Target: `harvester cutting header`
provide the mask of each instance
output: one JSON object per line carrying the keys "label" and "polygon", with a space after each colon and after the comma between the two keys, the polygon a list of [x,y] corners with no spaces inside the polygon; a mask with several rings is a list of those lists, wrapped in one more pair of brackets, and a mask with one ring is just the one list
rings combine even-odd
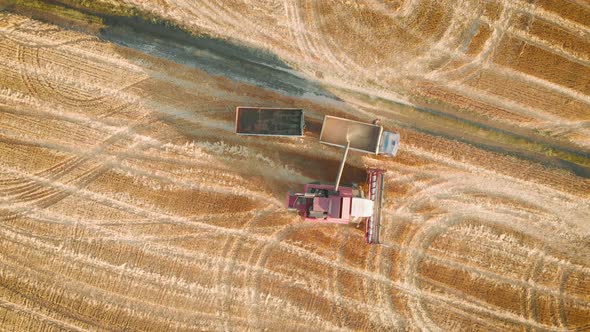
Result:
{"label": "harvester cutting header", "polygon": [[[325,115],[320,136],[320,143],[343,148],[343,155],[334,184],[321,184],[317,182],[304,185],[302,192],[288,192],[286,205],[288,209],[301,215],[305,221],[344,224],[365,222],[365,239],[367,244],[378,244],[384,186],[384,176],[385,170],[371,168],[367,169],[367,194],[358,185],[346,186],[341,186],[340,182],[347,156],[350,150],[366,153],[395,156],[398,150],[400,137],[398,133],[385,131],[378,123],[371,124]],[[303,109],[275,108],[236,107],[236,133],[243,135],[285,136],[303,136],[304,122]]]}

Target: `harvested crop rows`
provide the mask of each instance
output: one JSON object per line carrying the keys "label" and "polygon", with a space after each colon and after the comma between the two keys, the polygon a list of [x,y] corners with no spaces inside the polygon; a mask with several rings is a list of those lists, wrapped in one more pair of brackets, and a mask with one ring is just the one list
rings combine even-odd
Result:
{"label": "harvested crop rows", "polygon": [[[540,54],[559,58],[561,69],[587,71],[590,49],[574,46],[588,40],[588,25],[576,12],[590,10],[573,0],[574,11],[557,12],[552,1],[478,3],[466,0],[454,7],[450,1],[359,1],[353,5],[328,2],[284,0],[220,6],[209,0],[198,6],[180,0],[166,15],[156,2],[128,1],[196,30],[270,49],[305,73],[320,80],[339,100],[291,95],[218,76],[19,15],[0,12],[0,326],[22,330],[280,330],[580,330],[590,329],[590,180],[575,174],[443,137],[428,134],[408,110],[360,97],[361,92],[408,103],[439,102],[447,113],[471,115],[495,123],[562,134],[567,143],[587,149],[589,97],[585,75],[570,77],[555,68],[530,67]],[[352,226],[307,224],[283,208],[285,192],[312,181],[333,181],[341,151],[317,143],[318,131],[313,127],[326,113],[368,121],[379,116],[386,126],[400,125],[403,144],[396,159],[350,154],[343,181],[363,182],[365,166],[387,169],[381,246],[365,246],[362,230]],[[264,139],[233,134],[235,105],[304,107],[309,125],[305,137]],[[556,48],[551,44],[567,35],[577,42]],[[279,11],[286,22],[271,30]],[[501,85],[510,79],[513,90]]]}

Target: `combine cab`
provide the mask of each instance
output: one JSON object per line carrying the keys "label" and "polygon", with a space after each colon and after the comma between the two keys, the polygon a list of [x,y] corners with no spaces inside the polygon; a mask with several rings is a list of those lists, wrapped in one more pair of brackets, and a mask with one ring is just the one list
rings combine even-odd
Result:
{"label": "combine cab", "polygon": [[237,134],[242,135],[277,136],[303,136],[304,131],[304,113],[302,109],[280,108],[236,107],[236,126],[235,130]]}

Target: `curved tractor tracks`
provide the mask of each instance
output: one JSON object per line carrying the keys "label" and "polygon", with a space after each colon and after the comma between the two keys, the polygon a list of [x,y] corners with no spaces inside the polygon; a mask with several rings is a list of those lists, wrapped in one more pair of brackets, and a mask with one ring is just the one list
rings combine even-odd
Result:
{"label": "curved tractor tracks", "polygon": [[[343,226],[325,227],[303,222],[284,211],[282,197],[267,189],[272,185],[288,188],[298,181],[315,177],[300,159],[335,159],[336,153],[312,149],[312,138],[258,142],[250,138],[236,139],[231,130],[231,112],[202,112],[211,109],[225,109],[228,103],[305,103],[311,109],[337,111],[319,102],[279,94],[185,68],[196,87],[188,96],[190,105],[174,98],[185,91],[170,69],[152,59],[126,61],[124,52],[77,32],[61,36],[60,29],[9,14],[0,26],[2,73],[14,80],[0,81],[0,153],[8,158],[0,161],[0,316],[26,327],[23,316],[32,319],[41,329],[52,327],[69,330],[100,329],[259,330],[390,330],[412,328],[427,330],[480,327],[492,330],[522,327],[531,330],[585,329],[584,313],[590,313],[590,264],[557,249],[565,242],[583,243],[583,233],[568,219],[585,217],[589,200],[546,186],[494,173],[474,162],[463,163],[432,151],[426,139],[403,147],[401,159],[358,158],[350,162],[361,168],[367,162],[389,170],[388,186],[408,189],[385,200],[382,247],[364,247],[361,231]],[[239,30],[251,31],[249,40],[273,45],[289,38],[295,57],[309,62],[309,68],[343,72],[342,77],[366,79],[379,64],[368,66],[343,47],[341,37],[330,33],[330,24],[345,19],[345,12],[322,16],[329,5],[317,1],[272,1],[262,9],[281,11],[287,18],[282,30],[266,30],[262,23],[208,0],[201,7],[185,1],[179,7],[185,18],[202,14],[197,23],[231,34]],[[422,57],[405,56],[424,79],[462,86],[479,74],[480,67],[495,67],[493,60],[515,14],[544,15],[538,8],[520,4],[506,7],[487,23],[495,30],[476,56],[462,54],[461,45],[474,36],[462,33],[460,18],[475,18],[475,3],[469,1],[447,13],[452,22],[448,30],[436,31],[443,41],[423,33],[429,29],[417,13],[435,16],[439,10],[434,1],[405,1],[397,7],[375,0],[356,3],[377,10],[401,31],[420,38]],[[462,60],[458,68],[445,61],[427,70],[435,51]],[[401,80],[412,75],[396,72],[389,62],[379,72]],[[391,112],[369,109],[362,116],[396,116]],[[481,285],[498,292],[498,296],[472,291]],[[561,240],[543,241],[553,233],[559,233]],[[565,28],[585,32],[581,27],[567,23]]]}

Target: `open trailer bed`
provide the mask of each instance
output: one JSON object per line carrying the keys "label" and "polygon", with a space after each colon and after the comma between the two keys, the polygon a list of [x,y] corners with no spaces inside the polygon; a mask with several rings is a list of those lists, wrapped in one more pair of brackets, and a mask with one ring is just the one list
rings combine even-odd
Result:
{"label": "open trailer bed", "polygon": [[383,127],[376,125],[325,115],[320,138],[321,143],[339,147],[346,147],[348,142],[350,142],[350,149],[367,153],[378,154]]}
{"label": "open trailer bed", "polygon": [[278,136],[303,136],[304,132],[304,113],[302,109],[288,108],[274,108],[252,107],[236,107],[236,133],[242,135]]}

